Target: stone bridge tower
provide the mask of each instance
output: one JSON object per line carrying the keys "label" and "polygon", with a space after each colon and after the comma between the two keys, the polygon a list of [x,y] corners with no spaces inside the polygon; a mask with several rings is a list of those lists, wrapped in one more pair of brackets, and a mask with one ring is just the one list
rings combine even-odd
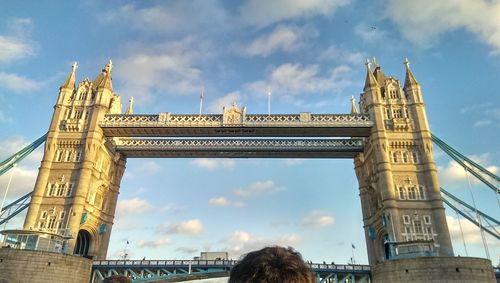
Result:
{"label": "stone bridge tower", "polygon": [[112,227],[121,178],[124,172],[126,160],[115,151],[103,134],[98,124],[107,113],[121,114],[121,98],[112,91],[112,65],[111,60],[93,82],[86,78],[75,87],[75,63],[65,83],[61,86],[45,145],[45,150],[35,185],[34,191],[23,229],[47,232],[66,236],[69,240],[65,248],[67,253],[104,259],[106,255]]}
{"label": "stone bridge tower", "polygon": [[423,255],[452,256],[453,252],[441,197],[436,167],[433,159],[431,135],[428,124],[420,86],[409,68],[409,62],[405,59],[406,75],[403,88],[398,80],[391,76],[387,77],[375,60],[373,72],[368,61],[364,90],[360,99],[360,112],[369,114],[374,125],[365,146],[364,152],[355,158],[355,169],[358,180],[363,213],[363,218],[370,265],[403,255],[408,249],[417,250]]}

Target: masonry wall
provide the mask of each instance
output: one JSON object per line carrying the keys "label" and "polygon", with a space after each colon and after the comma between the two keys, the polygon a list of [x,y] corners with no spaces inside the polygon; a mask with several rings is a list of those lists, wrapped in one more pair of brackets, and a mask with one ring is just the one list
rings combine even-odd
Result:
{"label": "masonry wall", "polygon": [[456,282],[465,283],[469,282],[480,283],[496,283],[495,275],[490,261],[485,259],[478,258],[458,257],[421,257],[423,258],[404,259],[381,262],[372,267],[372,277],[374,283],[418,282],[424,282],[447,283]]}
{"label": "masonry wall", "polygon": [[0,283],[3,279],[10,283],[28,283],[32,282],[41,283],[52,283],[56,282],[73,283],[86,283],[90,281],[92,264],[92,260],[86,258],[58,253],[0,248]]}

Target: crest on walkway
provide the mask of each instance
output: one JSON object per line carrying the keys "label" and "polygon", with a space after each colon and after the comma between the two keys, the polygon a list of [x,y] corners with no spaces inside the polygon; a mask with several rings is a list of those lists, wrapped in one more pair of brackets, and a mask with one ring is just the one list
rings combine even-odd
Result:
{"label": "crest on walkway", "polygon": [[228,109],[225,108],[227,107],[223,107],[223,124],[226,125],[237,125],[242,124],[244,119],[246,108],[244,107],[243,106],[240,110],[237,106],[236,103],[233,103],[232,107]]}

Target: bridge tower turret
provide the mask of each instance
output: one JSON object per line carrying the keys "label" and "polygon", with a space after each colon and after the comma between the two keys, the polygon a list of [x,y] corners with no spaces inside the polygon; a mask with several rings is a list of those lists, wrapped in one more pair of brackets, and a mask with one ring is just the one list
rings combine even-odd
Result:
{"label": "bridge tower turret", "polygon": [[363,219],[370,265],[382,261],[403,256],[408,249],[418,249],[422,255],[452,256],[453,252],[440,192],[436,168],[432,154],[432,143],[420,86],[413,75],[406,60],[406,77],[403,89],[398,80],[391,76],[387,77],[378,64],[374,59],[374,71],[367,60],[367,72],[364,90],[360,99],[360,113],[368,113],[374,123],[370,136],[366,141],[364,152],[355,158],[355,169],[358,180],[363,214]]}
{"label": "bridge tower turret", "polygon": [[93,82],[86,78],[75,87],[75,78],[76,62],[60,90],[45,145],[45,149],[32,198],[24,224],[24,230],[35,230],[63,235],[68,237],[66,252],[101,259],[106,257],[121,179],[125,168],[126,159],[115,151],[110,142],[103,134],[98,124],[107,113],[120,114],[122,106],[120,97],[113,92],[112,83],[112,62],[110,61]]}

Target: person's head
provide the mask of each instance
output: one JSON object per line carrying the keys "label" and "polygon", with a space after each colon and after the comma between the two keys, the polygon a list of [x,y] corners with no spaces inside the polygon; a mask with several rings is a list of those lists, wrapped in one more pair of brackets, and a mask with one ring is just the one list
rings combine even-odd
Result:
{"label": "person's head", "polygon": [[292,283],[311,283],[315,282],[314,277],[308,265],[304,262],[300,253],[291,248],[277,247],[267,247],[260,250],[251,252],[245,255],[231,270],[228,283],[279,283],[283,282]]}
{"label": "person's head", "polygon": [[109,277],[104,280],[103,283],[130,283],[132,282],[131,279],[125,276],[121,275],[115,275],[110,277]]}

